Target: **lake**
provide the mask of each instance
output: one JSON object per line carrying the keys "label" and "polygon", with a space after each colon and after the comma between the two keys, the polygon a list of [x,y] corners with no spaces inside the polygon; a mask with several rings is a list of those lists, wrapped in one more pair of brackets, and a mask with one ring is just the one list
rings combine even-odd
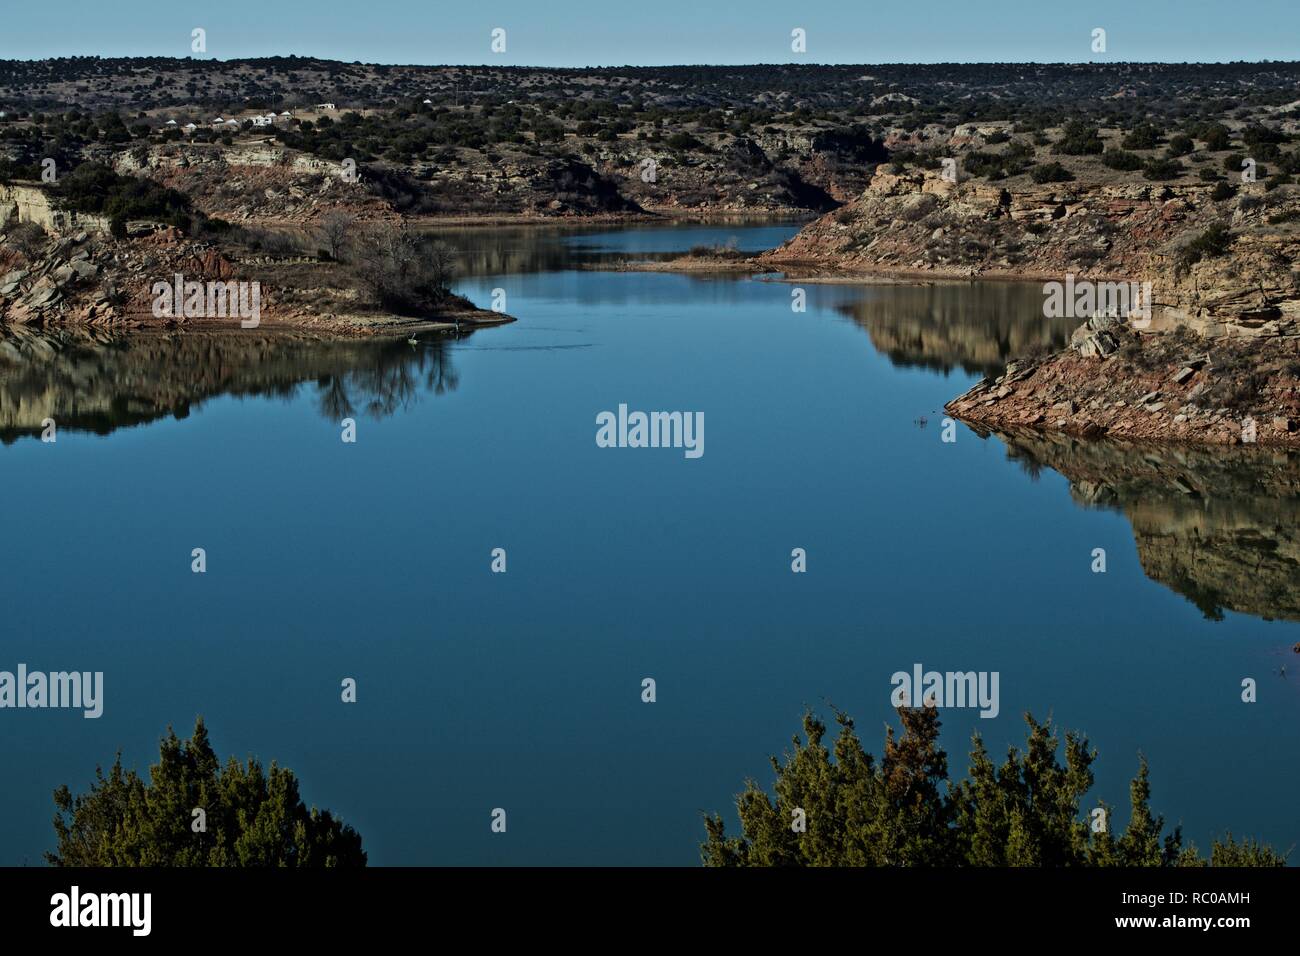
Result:
{"label": "lake", "polygon": [[[143,772],[168,724],[185,736],[202,713],[218,754],[274,759],[298,772],[306,802],[331,809],[361,832],[372,864],[697,864],[702,811],[722,811],[735,831],[732,799],[748,776],[770,785],[769,755],[785,750],[805,708],[852,713],[867,749],[879,753],[895,671],[998,671],[1000,713],[945,708],[943,741],[958,775],[975,729],[995,753],[1024,740],[1024,710],[1086,733],[1099,751],[1094,792],[1127,821],[1128,784],[1142,752],[1151,762],[1153,808],[1203,849],[1227,828],[1288,848],[1300,840],[1300,746],[1300,456],[1277,451],[1132,448],[1045,435],[982,436],[961,425],[945,443],[942,404],[1021,351],[1064,343],[1072,326],[1043,320],[1038,285],[867,286],[588,269],[609,257],[662,255],[717,243],[752,252],[779,244],[794,224],[448,231],[464,269],[456,289],[483,305],[500,289],[516,322],[438,343],[335,341],[262,332],[10,339],[0,347],[0,483],[6,506],[0,576],[5,611],[0,669],[104,671],[104,712],[0,709],[0,865],[37,864],[53,843],[51,792],[61,783],[83,791],[116,754]],[[704,454],[689,459],[680,448],[597,447],[596,415],[620,408],[704,413]],[[38,440],[43,418],[59,422],[57,443]],[[207,573],[191,573],[192,549],[206,549]],[[507,810],[508,832],[491,833],[490,813]],[[1257,681],[1258,702],[1242,703],[1242,679]],[[341,702],[340,682],[357,681],[357,702]],[[341,441],[341,419],[356,420],[356,443]],[[794,548],[806,549],[806,573],[791,573]],[[507,573],[490,570],[496,548],[506,550]],[[642,702],[642,679],[655,680],[656,702]],[[1106,573],[1092,572],[1096,548],[1106,550]]]}

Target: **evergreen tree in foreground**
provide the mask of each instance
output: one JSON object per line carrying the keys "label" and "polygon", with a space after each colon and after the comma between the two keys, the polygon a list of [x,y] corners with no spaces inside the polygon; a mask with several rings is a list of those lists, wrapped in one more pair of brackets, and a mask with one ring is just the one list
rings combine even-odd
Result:
{"label": "evergreen tree in foreground", "polygon": [[1059,739],[1049,721],[1040,724],[1027,714],[1028,733],[1024,751],[1011,747],[1002,766],[995,765],[978,734],[973,735],[968,778],[956,783],[949,780],[946,754],[938,745],[940,721],[935,708],[898,708],[903,734],[888,728],[880,762],[863,750],[850,717],[836,713],[840,730],[832,752],[823,743],[827,727],[809,712],[803,719],[805,742],[796,735],[784,762],[773,756],[775,801],[751,779],[736,800],[743,836],[728,838],[720,815],[705,816],[707,839],[702,845],[703,863],[714,866],[1283,866],[1286,856],[1252,840],[1215,839],[1207,862],[1193,845],[1183,846],[1180,827],[1164,835],[1164,819],[1151,814],[1147,763],[1143,757],[1130,788],[1131,816],[1121,837],[1111,835],[1110,808],[1101,805],[1107,824],[1095,827],[1092,807],[1086,818],[1080,815],[1081,802],[1093,784],[1092,764],[1098,754],[1079,733],[1066,732],[1063,766],[1058,759]]}
{"label": "evergreen tree in foreground", "polygon": [[[120,752],[106,777],[100,767],[90,793],[74,797],[66,784],[55,791],[57,852],[45,856],[53,866],[361,867],[367,863],[359,834],[326,811],[308,810],[300,798],[295,773],[272,763],[268,772],[253,758],[242,765],[232,756],[224,768],[220,766],[200,716],[189,741],[180,741],[170,729],[161,743],[160,762],[150,768],[148,784],[133,771],[123,771]],[[196,832],[196,807],[203,810],[206,832]]]}

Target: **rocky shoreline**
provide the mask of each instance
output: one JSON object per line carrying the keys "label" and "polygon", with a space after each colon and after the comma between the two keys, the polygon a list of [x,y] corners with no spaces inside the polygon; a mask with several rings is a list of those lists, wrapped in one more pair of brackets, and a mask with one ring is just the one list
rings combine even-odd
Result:
{"label": "rocky shoreline", "polygon": [[893,171],[882,165],[857,200],[812,222],[782,247],[753,257],[699,256],[626,267],[656,271],[780,273],[788,281],[928,284],[995,280],[1040,282],[1125,283],[1151,290],[1143,312],[1084,310],[1070,347],[1058,353],[1019,356],[1002,375],[983,380],[945,406],[953,417],[984,428],[1030,428],[1092,438],[1108,434],[1144,442],[1300,446],[1300,273],[1294,267],[1300,260],[1300,197],[1286,189],[1269,192],[1263,183],[1245,183],[1228,192],[1203,183],[1114,183],[1096,180],[1045,184],[956,183],[928,170]]}
{"label": "rocky shoreline", "polygon": [[[1077,328],[1067,349],[1056,353],[1023,355],[1010,362],[1003,374],[983,379],[944,406],[948,415],[982,429],[1034,429],[1093,439],[1108,435],[1141,442],[1222,445],[1255,443],[1264,446],[1300,447],[1300,339],[1288,317],[1281,332],[1271,317],[1249,331],[1231,323],[1220,333],[1198,332],[1166,315],[1143,331],[1114,316],[1097,316]],[[810,263],[764,255],[754,257],[688,256],[668,260],[592,266],[621,271],[759,275],[780,267],[780,280],[789,282],[913,285],[964,284],[973,280],[931,271],[838,268],[827,262]],[[1059,278],[1048,273],[1002,271],[978,276],[979,281],[1051,281]]]}
{"label": "rocky shoreline", "polygon": [[1300,341],[1288,338],[1208,338],[1184,329],[1160,333],[1138,332],[1116,318],[1092,318],[1075,332],[1069,348],[1051,355],[1012,361],[1001,376],[983,379],[944,407],[950,415],[969,424],[992,429],[1037,429],[1086,438],[1107,436],[1149,442],[1300,447]]}
{"label": "rocky shoreline", "polygon": [[[20,260],[12,253],[0,253],[0,329],[6,326],[45,329],[73,326],[125,329],[194,328],[285,328],[348,336],[435,333],[504,324],[515,320],[507,314],[481,309],[459,296],[452,296],[420,315],[402,315],[376,308],[364,301],[351,277],[337,263],[309,257],[263,255],[242,257],[228,253],[214,242],[190,240],[173,229],[163,228],[126,241],[84,231],[48,239],[41,248]],[[156,282],[171,282],[176,275],[203,283],[258,283],[258,307],[255,325],[241,325],[241,316],[231,307],[226,315],[156,316],[153,289]]]}
{"label": "rocky shoreline", "polygon": [[[999,376],[983,380],[945,406],[951,416],[983,428],[1031,428],[1090,438],[1110,435],[1139,441],[1300,446],[1300,272],[1300,230],[1288,224],[1300,217],[1300,199],[1288,194],[1266,196],[1260,184],[1243,185],[1234,201],[1218,200],[1210,185],[1072,183],[1010,186],[950,182],[929,171],[894,172],[881,165],[862,194],[840,209],[811,222],[780,248],[752,256],[719,247],[665,260],[591,265],[598,269],[706,274],[768,274],[789,281],[925,284],[997,280],[1052,282],[1070,274],[1080,280],[1146,282],[1153,291],[1146,319],[1136,326],[1117,314],[1089,319],[1061,353],[1020,356]],[[0,251],[0,323],[41,328],[72,325],[144,328],[234,326],[238,319],[156,318],[149,293],[155,282],[179,275],[203,281],[260,283],[262,323],[342,336],[432,333],[513,321],[452,295],[421,316],[400,316],[366,304],[352,272],[326,255],[269,254],[213,238],[197,239],[158,224],[132,223],[125,239],[92,228],[54,233],[38,251]],[[646,221],[654,215],[630,210],[565,217],[397,217],[401,227]],[[1200,229],[1216,222],[1231,223],[1230,243],[1213,255],[1192,258],[1185,251]],[[366,221],[329,179],[312,208],[349,214],[358,223]],[[193,168],[178,167],[176,176],[194,176]]]}

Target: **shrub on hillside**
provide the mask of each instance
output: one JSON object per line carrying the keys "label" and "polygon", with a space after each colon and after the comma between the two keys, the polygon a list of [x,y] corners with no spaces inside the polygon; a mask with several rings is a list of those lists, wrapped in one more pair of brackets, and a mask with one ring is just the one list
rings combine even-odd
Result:
{"label": "shrub on hillside", "polygon": [[1102,157],[1102,163],[1109,168],[1121,171],[1135,171],[1142,168],[1145,161],[1135,153],[1124,150],[1112,149],[1106,151]]}
{"label": "shrub on hillside", "polygon": [[1177,274],[1184,274],[1194,265],[1204,259],[1220,257],[1226,253],[1231,245],[1233,238],[1226,224],[1216,223],[1188,243],[1179,252],[1175,264]]}
{"label": "shrub on hillside", "polygon": [[1054,148],[1055,153],[1074,156],[1099,154],[1103,152],[1104,147],[1097,128],[1079,120],[1071,120],[1063,126],[1061,136]]}
{"label": "shrub on hillside", "polygon": [[1219,202],[1230,198],[1235,195],[1236,189],[1226,182],[1219,181],[1210,192],[1210,197],[1212,201]]}
{"label": "shrub on hillside", "polygon": [[113,235],[125,236],[125,221],[133,219],[159,220],[188,232],[197,214],[192,210],[189,197],[146,178],[123,176],[102,163],[88,162],[80,165],[59,180],[53,191],[69,209],[85,213],[105,216],[110,219]]}
{"label": "shrub on hillside", "polygon": [[1153,158],[1147,162],[1143,170],[1143,174],[1146,179],[1154,181],[1166,181],[1179,178],[1185,170],[1182,164],[1177,159],[1169,158]]}
{"label": "shrub on hillside", "polygon": [[1031,178],[1036,183],[1041,184],[1070,181],[1074,179],[1073,174],[1058,162],[1053,162],[1034,166],[1030,172]]}
{"label": "shrub on hillside", "polygon": [[1151,123],[1141,123],[1133,128],[1125,137],[1122,142],[1123,148],[1131,150],[1147,150],[1156,148],[1160,143],[1162,136],[1161,131]]}

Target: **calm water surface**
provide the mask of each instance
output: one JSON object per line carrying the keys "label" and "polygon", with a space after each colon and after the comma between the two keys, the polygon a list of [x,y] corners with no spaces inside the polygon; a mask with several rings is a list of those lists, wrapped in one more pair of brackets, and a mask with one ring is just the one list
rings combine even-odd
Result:
{"label": "calm water surface", "polygon": [[[0,345],[0,482],[6,504],[0,553],[1,668],[104,670],[105,713],[0,710],[0,864],[36,863],[53,842],[51,791],[62,782],[83,790],[116,752],[143,771],[169,723],[183,734],[202,713],[219,753],[279,760],[299,773],[306,801],[334,809],[362,833],[372,864],[695,864],[703,811],[726,811],[747,775],[770,783],[767,755],[784,750],[804,708],[848,710],[873,751],[890,716],[890,674],[912,668],[1000,671],[1001,715],[946,710],[944,742],[958,771],[975,728],[995,752],[1023,739],[1023,710],[1084,731],[1101,751],[1094,794],[1123,809],[1140,750],[1151,760],[1154,808],[1203,847],[1226,827],[1288,848],[1298,840],[1300,660],[1300,459],[1282,454],[1135,449],[1038,438],[982,437],[960,426],[955,444],[940,442],[942,404],[1020,351],[1061,342],[1070,330],[1042,320],[1038,288],[989,284],[931,287],[808,286],[808,311],[792,312],[789,285],[776,281],[588,271],[577,266],[612,254],[656,255],[733,240],[744,251],[776,246],[793,225],[562,232],[465,230],[447,237],[464,255],[460,290],[482,304],[501,288],[517,323],[442,344],[328,342],[260,334],[9,341]],[[595,415],[618,406],[705,412],[705,454],[595,447]],[[56,445],[31,437],[47,415],[61,423]],[[489,833],[491,808],[508,809],[508,834]],[[489,573],[490,550],[507,548],[508,573]],[[340,418],[358,419],[357,444],[340,442]],[[793,547],[808,550],[808,574],[789,572]],[[1240,702],[1243,677],[1259,681],[1259,703]],[[339,702],[342,678],[358,680],[358,703]],[[192,548],[207,549],[208,573],[190,573]],[[657,680],[658,703],[640,703],[642,678]],[[1090,573],[1096,547],[1107,549],[1108,573]]]}

